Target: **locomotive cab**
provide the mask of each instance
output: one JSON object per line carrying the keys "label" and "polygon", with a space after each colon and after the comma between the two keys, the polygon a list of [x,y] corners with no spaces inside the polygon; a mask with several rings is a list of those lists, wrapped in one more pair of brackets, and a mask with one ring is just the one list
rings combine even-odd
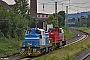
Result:
{"label": "locomotive cab", "polygon": [[62,28],[59,28],[60,33],[62,40],[62,46],[66,45],[66,37]]}
{"label": "locomotive cab", "polygon": [[66,45],[66,42],[64,32],[62,28],[55,27],[57,28],[51,28],[48,30],[49,34],[50,43],[53,43],[51,44],[55,47],[53,48],[59,48],[57,47]]}

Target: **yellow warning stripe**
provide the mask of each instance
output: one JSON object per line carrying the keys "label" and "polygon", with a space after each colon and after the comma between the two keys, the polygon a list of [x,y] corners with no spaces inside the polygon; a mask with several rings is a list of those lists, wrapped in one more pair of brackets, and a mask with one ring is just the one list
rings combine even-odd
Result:
{"label": "yellow warning stripe", "polygon": [[27,51],[22,52],[21,50],[20,54],[25,55],[27,55]]}

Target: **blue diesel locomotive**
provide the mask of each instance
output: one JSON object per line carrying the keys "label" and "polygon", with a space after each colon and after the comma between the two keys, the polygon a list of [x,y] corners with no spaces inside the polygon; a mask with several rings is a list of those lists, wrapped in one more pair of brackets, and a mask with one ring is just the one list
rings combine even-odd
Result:
{"label": "blue diesel locomotive", "polygon": [[34,28],[30,28],[32,29],[26,30],[24,41],[22,44],[21,50],[20,54],[24,55],[35,56],[48,52],[51,50],[52,44],[50,42],[49,38],[49,34],[42,29]]}

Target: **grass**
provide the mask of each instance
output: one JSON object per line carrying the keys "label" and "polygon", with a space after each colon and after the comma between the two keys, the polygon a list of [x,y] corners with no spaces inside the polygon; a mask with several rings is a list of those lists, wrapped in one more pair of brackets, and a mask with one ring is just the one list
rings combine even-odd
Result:
{"label": "grass", "polygon": [[66,40],[68,40],[75,36],[75,32],[74,34],[72,31],[65,29],[64,28],[64,32],[66,36]]}
{"label": "grass", "polygon": [[8,38],[2,37],[0,39],[0,57],[6,57],[4,56],[14,55],[12,54],[16,53],[20,51],[20,44],[19,43],[20,41],[12,38]]}
{"label": "grass", "polygon": [[88,27],[80,27],[82,28],[77,28],[75,29],[81,30],[90,34],[90,27],[86,28]]}
{"label": "grass", "polygon": [[[52,52],[51,52],[48,54],[44,56],[42,56],[34,60],[74,60],[75,56],[82,51],[88,49],[88,48],[90,45],[89,41],[90,43],[90,38],[80,43],[73,44],[66,47],[62,48],[58,50],[56,50]],[[87,31],[89,34],[89,30],[90,28],[80,28],[82,30],[83,29],[83,31]]]}
{"label": "grass", "polygon": [[56,60],[74,60],[75,55],[80,52],[84,50],[85,49],[86,49],[90,46],[90,42],[89,44],[90,40],[86,40],[88,41],[84,41],[79,44],[73,44],[69,46],[62,48],[58,50],[56,50],[44,56],[42,56],[36,59],[37,60],[53,60],[51,59]]}

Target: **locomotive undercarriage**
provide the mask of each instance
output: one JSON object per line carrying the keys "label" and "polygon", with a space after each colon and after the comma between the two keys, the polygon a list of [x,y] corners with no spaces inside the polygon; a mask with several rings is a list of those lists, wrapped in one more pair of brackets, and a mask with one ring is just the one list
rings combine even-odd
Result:
{"label": "locomotive undercarriage", "polygon": [[52,50],[56,49],[65,45],[66,45],[66,41],[61,41],[63,42],[53,43],[52,44]]}
{"label": "locomotive undercarriage", "polygon": [[52,46],[47,46],[49,45],[45,46],[35,47],[28,47],[30,46],[26,47],[21,47],[21,50],[23,51],[19,52],[23,55],[34,56],[38,56],[38,55],[47,53],[51,51],[52,50]]}
{"label": "locomotive undercarriage", "polygon": [[29,45],[26,47],[21,47],[21,50],[23,51],[19,52],[23,55],[33,56],[37,56],[41,54],[44,54],[49,52],[62,46],[66,45],[66,41],[61,41],[63,42],[54,43],[46,45],[43,45],[39,47],[37,46],[31,47],[33,46]]}
{"label": "locomotive undercarriage", "polygon": [[21,47],[21,50],[23,51],[19,52],[23,55],[33,56],[37,56],[37,55],[41,54],[40,49],[40,47]]}
{"label": "locomotive undercarriage", "polygon": [[62,46],[65,46],[66,45],[66,41],[62,41]]}

